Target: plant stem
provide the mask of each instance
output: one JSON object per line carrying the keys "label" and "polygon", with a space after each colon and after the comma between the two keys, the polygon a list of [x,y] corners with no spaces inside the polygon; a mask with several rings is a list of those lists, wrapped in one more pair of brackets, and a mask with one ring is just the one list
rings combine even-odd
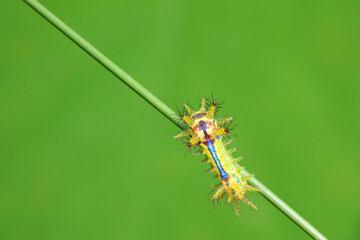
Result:
{"label": "plant stem", "polygon": [[[58,18],[37,1],[35,0],[25,0],[23,1],[32,8],[70,39],[119,79],[129,87],[136,93],[181,129],[185,128],[176,120],[176,113],[129,75],[83,38]],[[254,186],[262,190],[261,194],[271,203],[296,224],[310,236],[314,239],[326,239],[322,234],[277,196],[254,177],[253,177],[247,181]],[[245,175],[250,175],[247,171],[243,169],[242,174]]]}

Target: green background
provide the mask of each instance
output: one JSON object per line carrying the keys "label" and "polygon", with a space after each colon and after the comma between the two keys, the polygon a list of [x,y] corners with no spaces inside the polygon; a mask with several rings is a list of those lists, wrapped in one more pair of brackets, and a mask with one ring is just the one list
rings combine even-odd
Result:
{"label": "green background", "polygon": [[[234,144],[244,159],[241,164],[330,239],[360,239],[359,173],[360,97],[359,1],[182,1],[148,0],[60,1],[42,0],[45,6],[173,109],[185,100],[197,107],[198,100],[213,93],[227,101],[219,116],[232,115],[238,124]],[[0,239],[208,239],[308,239],[307,235],[258,194],[248,196],[259,206],[256,212],[241,204],[241,218],[234,217],[231,206],[225,203],[214,206],[208,198],[211,184],[217,183],[210,175],[203,172],[209,167],[197,164],[202,158],[187,154],[173,137],[179,129],[145,102],[21,1],[1,1],[0,9]]]}

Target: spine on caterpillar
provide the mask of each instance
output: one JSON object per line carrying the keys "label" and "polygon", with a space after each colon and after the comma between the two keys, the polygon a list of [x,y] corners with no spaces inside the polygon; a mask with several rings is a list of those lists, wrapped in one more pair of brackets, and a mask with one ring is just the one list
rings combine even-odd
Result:
{"label": "spine on caterpillar", "polygon": [[229,124],[232,120],[232,117],[215,120],[214,117],[215,111],[218,104],[215,100],[211,101],[210,106],[207,108],[205,99],[202,99],[200,109],[197,111],[192,110],[188,105],[184,105],[188,113],[188,115],[181,113],[180,118],[188,125],[188,129],[183,130],[180,134],[174,137],[177,138],[186,137],[190,140],[185,144],[190,148],[195,145],[200,147],[202,153],[207,157],[202,161],[211,164],[211,168],[207,172],[216,172],[218,179],[222,182],[216,185],[217,188],[212,197],[215,203],[220,202],[226,195],[229,203],[233,200],[235,214],[239,216],[238,209],[238,204],[240,200],[244,202],[256,210],[256,207],[246,196],[247,191],[261,191],[261,190],[250,185],[246,182],[254,175],[243,176],[240,172],[244,169],[236,164],[241,158],[233,158],[231,154],[235,149],[228,150],[225,148],[231,141],[224,142],[222,138],[229,133]]}

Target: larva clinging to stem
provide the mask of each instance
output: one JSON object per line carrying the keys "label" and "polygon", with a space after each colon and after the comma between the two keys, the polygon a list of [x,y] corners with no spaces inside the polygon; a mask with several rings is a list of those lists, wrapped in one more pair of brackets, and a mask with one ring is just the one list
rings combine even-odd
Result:
{"label": "larva clinging to stem", "polygon": [[226,194],[228,197],[227,202],[234,201],[235,214],[239,216],[238,209],[238,202],[241,200],[256,210],[256,206],[246,197],[246,191],[261,191],[261,190],[250,185],[246,182],[254,175],[244,176],[239,173],[244,169],[235,164],[242,158],[232,158],[231,153],[235,150],[228,150],[224,147],[228,144],[222,140],[229,132],[229,128],[224,126],[232,121],[232,117],[215,120],[214,116],[217,105],[216,101],[212,101],[208,109],[207,108],[205,99],[202,99],[200,110],[196,111],[192,110],[188,105],[184,105],[189,115],[184,114],[180,114],[180,118],[188,125],[188,128],[184,130],[174,138],[188,137],[190,140],[186,143],[189,148],[196,145],[200,147],[202,153],[207,157],[204,161],[211,164],[211,168],[207,171],[212,172],[216,172],[218,178],[221,182],[212,197],[215,203],[219,202]]}

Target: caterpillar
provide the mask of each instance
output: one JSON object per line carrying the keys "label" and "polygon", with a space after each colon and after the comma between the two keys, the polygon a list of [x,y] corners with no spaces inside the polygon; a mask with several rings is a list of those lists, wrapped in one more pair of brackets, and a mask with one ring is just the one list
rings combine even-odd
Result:
{"label": "caterpillar", "polygon": [[182,122],[186,124],[189,127],[174,137],[177,138],[181,138],[185,137],[188,141],[185,142],[187,147],[192,148],[190,147],[196,146],[200,147],[198,152],[203,154],[207,157],[201,162],[211,164],[210,169],[206,172],[215,172],[217,177],[221,182],[215,185],[216,189],[212,196],[212,200],[216,203],[220,202],[224,197],[228,196],[227,202],[234,202],[234,211],[237,216],[239,216],[238,204],[240,200],[256,210],[257,208],[246,196],[247,191],[253,191],[260,192],[261,190],[248,184],[247,180],[254,176],[252,175],[245,176],[240,173],[244,168],[236,164],[241,158],[233,158],[231,154],[237,149],[227,150],[225,147],[230,144],[231,139],[225,142],[223,137],[228,136],[230,130],[229,127],[232,121],[232,117],[215,120],[214,115],[219,108],[217,100],[212,100],[209,105],[203,97],[201,101],[201,106],[199,110],[195,111],[185,104],[184,106],[188,113],[188,115],[183,112],[179,113],[179,116]]}

